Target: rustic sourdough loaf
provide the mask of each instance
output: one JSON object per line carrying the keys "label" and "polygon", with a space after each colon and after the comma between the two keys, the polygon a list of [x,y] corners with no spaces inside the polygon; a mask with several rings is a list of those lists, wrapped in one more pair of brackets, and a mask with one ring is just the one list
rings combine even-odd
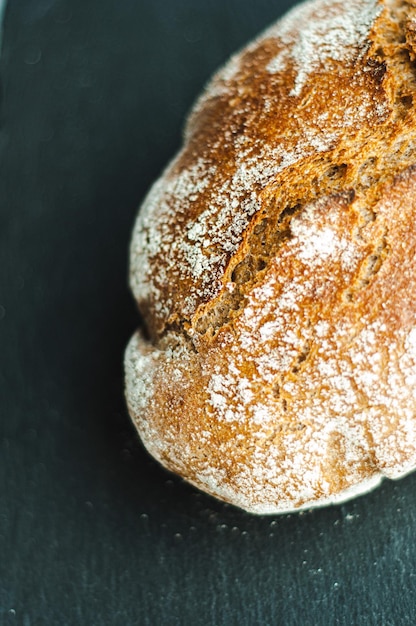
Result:
{"label": "rustic sourdough loaf", "polygon": [[139,213],[131,245],[131,285],[146,326],[131,339],[126,354],[126,395],[130,413],[146,447],[158,461],[206,492],[254,513],[276,513],[340,502],[375,487],[383,476],[398,478],[416,467],[416,65],[416,0],[319,0],[299,5],[236,56],[211,81],[190,115],[181,151],[152,188]]}

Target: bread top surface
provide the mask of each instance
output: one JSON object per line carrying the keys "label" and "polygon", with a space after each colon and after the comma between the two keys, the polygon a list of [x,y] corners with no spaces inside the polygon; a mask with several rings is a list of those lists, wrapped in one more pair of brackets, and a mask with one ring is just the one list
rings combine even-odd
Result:
{"label": "bread top surface", "polygon": [[[239,54],[213,79],[191,114],[183,148],[151,190],[139,213],[131,246],[131,284],[151,337],[154,341],[170,328],[200,327],[211,335],[232,318],[239,305],[227,297],[227,284],[245,282],[238,287],[241,298],[256,280],[257,273],[273,254],[276,230],[284,231],[287,220],[278,225],[279,218],[319,197],[348,190],[362,194],[365,206],[376,204],[379,186],[412,163],[413,155],[407,153],[415,135],[415,117],[412,102],[415,75],[411,65],[414,9],[409,5],[363,0],[348,2],[321,0],[299,6]],[[263,224],[266,254],[256,255],[256,263],[235,280],[235,270],[259,242],[256,233]]]}
{"label": "bread top surface", "polygon": [[195,106],[188,123],[184,147],[152,189],[138,216],[131,246],[131,283],[146,325],[146,340],[139,334],[132,338],[126,354],[127,399],[130,411],[147,449],[161,462],[211,494],[257,513],[280,512],[342,499],[375,485],[382,475],[397,477],[416,467],[416,338],[415,229],[416,183],[414,148],[416,141],[415,73],[414,62],[416,11],[413,2],[357,0],[348,3],[323,0],[300,5],[236,56],[217,74]]}

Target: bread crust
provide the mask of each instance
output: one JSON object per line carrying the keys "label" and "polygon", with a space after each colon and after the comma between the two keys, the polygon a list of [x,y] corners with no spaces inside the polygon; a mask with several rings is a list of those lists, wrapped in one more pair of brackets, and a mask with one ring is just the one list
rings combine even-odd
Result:
{"label": "bread crust", "polygon": [[301,4],[237,55],[212,80],[190,114],[181,151],[149,193],[137,218],[131,246],[131,284],[145,322],[145,332],[134,335],[126,351],[126,396],[131,416],[147,449],[160,462],[210,494],[255,513],[279,513],[341,501],[373,488],[384,476],[398,478],[416,467],[416,175],[414,149],[416,139],[415,74],[412,63],[415,54],[416,12],[413,2],[362,0],[322,0]]}

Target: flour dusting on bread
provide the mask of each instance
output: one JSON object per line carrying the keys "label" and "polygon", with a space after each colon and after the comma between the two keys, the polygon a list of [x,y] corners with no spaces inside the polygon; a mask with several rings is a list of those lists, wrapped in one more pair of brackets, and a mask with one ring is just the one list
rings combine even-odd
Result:
{"label": "flour dusting on bread", "polygon": [[213,495],[255,513],[276,513],[343,501],[375,487],[384,475],[395,479],[416,468],[416,101],[416,27],[416,3],[411,0],[318,0],[299,5],[234,57],[212,80],[191,112],[182,149],[150,191],[139,213],[131,243],[131,284],[146,326],[146,336],[136,333],[126,351],[126,392],[129,410],[146,447],[162,464]]}
{"label": "flour dusting on bread", "polygon": [[[292,59],[296,70],[296,75],[293,86],[289,92],[291,96],[299,96],[308,79],[309,75],[325,63],[336,61],[346,62],[357,57],[357,49],[359,55],[363,55],[368,45],[368,35],[376,17],[381,13],[382,8],[376,0],[351,0],[346,3],[342,0],[320,0],[319,2],[313,1],[292,10],[279,24],[276,30],[277,36],[284,45],[284,49],[267,64],[267,69],[271,74],[283,71],[287,68],[288,59]],[[266,32],[265,37],[273,36],[275,31],[275,26]]]}

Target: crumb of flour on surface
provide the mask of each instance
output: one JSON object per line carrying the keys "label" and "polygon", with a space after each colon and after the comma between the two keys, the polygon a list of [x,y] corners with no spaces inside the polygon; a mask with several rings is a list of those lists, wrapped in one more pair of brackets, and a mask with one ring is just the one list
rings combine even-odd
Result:
{"label": "crumb of flour on surface", "polygon": [[[277,33],[284,46],[282,51],[269,62],[267,70],[272,74],[285,70],[289,62],[293,63],[296,70],[296,75],[293,87],[290,91],[290,96],[299,96],[311,73],[320,67],[322,63],[328,63],[332,61],[345,61],[354,59],[357,47],[362,47],[364,55],[365,49],[364,44],[374,20],[382,12],[382,5],[376,0],[369,2],[365,0],[350,0],[347,4],[330,0],[321,0],[296,7],[278,24]],[[263,36],[265,38],[273,36],[275,28],[271,27]],[[296,38],[292,37],[295,27],[299,28]]]}

